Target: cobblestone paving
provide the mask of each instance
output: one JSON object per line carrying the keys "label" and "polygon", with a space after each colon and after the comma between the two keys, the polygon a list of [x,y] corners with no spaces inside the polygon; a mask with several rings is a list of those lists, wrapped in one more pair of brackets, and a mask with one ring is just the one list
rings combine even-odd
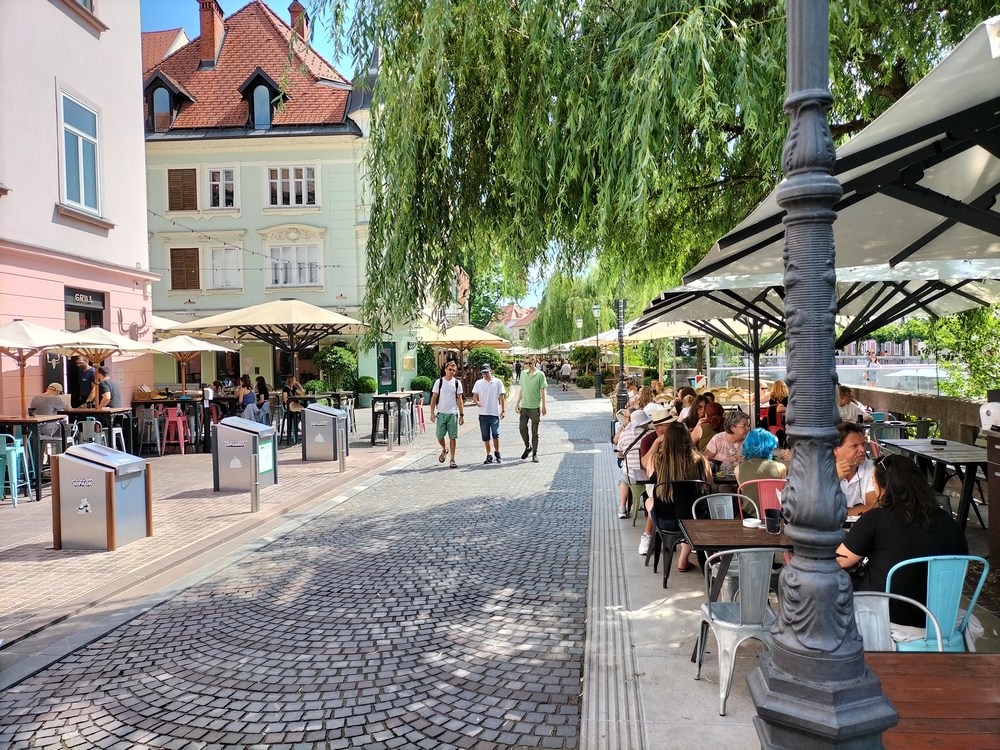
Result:
{"label": "cobblestone paving", "polygon": [[461,440],[459,471],[442,468],[432,455],[393,475],[331,512],[0,695],[0,748],[435,748],[572,748],[578,745],[593,457],[590,444],[570,442],[603,434],[606,403],[565,400],[551,404],[551,419],[543,420],[539,465],[516,459],[516,422],[505,421],[502,432],[509,457],[502,466],[480,466],[481,445],[473,435]]}

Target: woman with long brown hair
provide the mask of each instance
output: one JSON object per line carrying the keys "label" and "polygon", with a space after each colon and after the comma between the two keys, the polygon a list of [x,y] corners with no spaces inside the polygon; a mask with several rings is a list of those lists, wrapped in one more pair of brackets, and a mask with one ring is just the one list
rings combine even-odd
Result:
{"label": "woman with long brown hair", "polygon": [[[690,433],[682,422],[669,423],[664,434],[656,439],[645,457],[644,466],[654,487],[657,483],[688,480],[699,480],[708,482],[710,477],[710,467],[706,458],[694,448]],[[679,528],[676,518],[657,518],[654,512],[652,492],[646,502],[647,518],[646,525],[640,544],[639,553],[645,555],[651,546],[655,522],[660,529],[675,530]],[[688,560],[691,550],[690,545],[681,543],[677,571],[684,572],[692,567]],[[668,496],[659,498],[670,503],[674,500],[668,488]],[[671,564],[669,560],[664,560],[665,565]]]}
{"label": "woman with long brown hair", "polygon": [[689,430],[693,430],[705,416],[705,409],[710,400],[704,393],[696,396],[691,407],[686,416],[680,420],[687,426]]}
{"label": "woman with long brown hair", "polygon": [[647,386],[643,386],[640,390],[636,406],[639,409],[644,409],[646,406],[654,401],[654,395],[651,387]]}

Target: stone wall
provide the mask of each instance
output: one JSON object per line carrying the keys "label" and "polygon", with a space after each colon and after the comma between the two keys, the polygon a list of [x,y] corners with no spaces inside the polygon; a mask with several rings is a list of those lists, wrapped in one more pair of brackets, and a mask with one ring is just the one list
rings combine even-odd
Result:
{"label": "stone wall", "polygon": [[874,411],[889,412],[899,415],[913,415],[937,421],[940,427],[940,437],[953,440],[973,444],[980,430],[979,409],[982,401],[941,396],[930,394],[869,387],[851,386],[856,399]]}

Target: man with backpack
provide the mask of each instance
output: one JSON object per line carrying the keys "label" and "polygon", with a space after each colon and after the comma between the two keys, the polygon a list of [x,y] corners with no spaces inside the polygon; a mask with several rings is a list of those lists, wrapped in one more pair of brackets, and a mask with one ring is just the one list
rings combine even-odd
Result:
{"label": "man with backpack", "polygon": [[464,415],[463,390],[461,381],[456,377],[457,363],[449,360],[443,368],[442,376],[433,385],[430,407],[430,419],[432,423],[436,422],[436,437],[442,449],[438,459],[440,463],[444,462],[449,450],[445,442],[445,434],[449,436],[450,444],[451,468],[457,468],[455,458],[458,427],[464,424]]}

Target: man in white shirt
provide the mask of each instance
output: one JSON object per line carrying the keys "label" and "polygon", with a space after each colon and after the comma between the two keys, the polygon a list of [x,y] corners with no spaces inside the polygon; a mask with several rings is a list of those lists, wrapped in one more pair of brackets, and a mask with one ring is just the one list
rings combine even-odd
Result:
{"label": "man in white shirt", "polygon": [[[497,464],[501,463],[499,432],[499,422],[505,415],[505,387],[501,380],[493,377],[490,365],[485,363],[481,370],[482,377],[474,385],[472,391],[473,400],[479,408],[479,420],[482,440],[484,441],[486,453],[485,464],[493,463],[494,458]],[[494,450],[490,451],[491,437]]]}
{"label": "man in white shirt", "polygon": [[456,378],[457,364],[453,361],[448,361],[444,367],[443,376],[434,382],[430,406],[430,420],[437,423],[436,435],[442,450],[438,459],[440,463],[444,462],[449,450],[444,442],[446,433],[450,440],[451,469],[458,467],[455,458],[458,427],[464,424],[463,384]]}
{"label": "man in white shirt", "polygon": [[866,441],[863,428],[855,422],[841,422],[837,427],[839,438],[838,446],[834,450],[834,456],[841,489],[845,496],[849,515],[856,515],[871,509],[874,505],[876,498],[873,478],[875,465],[865,454]]}
{"label": "man in white shirt", "polygon": [[560,378],[562,387],[562,391],[567,391],[572,369],[572,368],[568,360],[564,360],[560,368]]}
{"label": "man in white shirt", "polygon": [[872,422],[872,417],[857,404],[853,399],[853,392],[848,386],[839,386],[839,413],[842,421],[851,422],[857,422],[860,416],[864,422]]}

